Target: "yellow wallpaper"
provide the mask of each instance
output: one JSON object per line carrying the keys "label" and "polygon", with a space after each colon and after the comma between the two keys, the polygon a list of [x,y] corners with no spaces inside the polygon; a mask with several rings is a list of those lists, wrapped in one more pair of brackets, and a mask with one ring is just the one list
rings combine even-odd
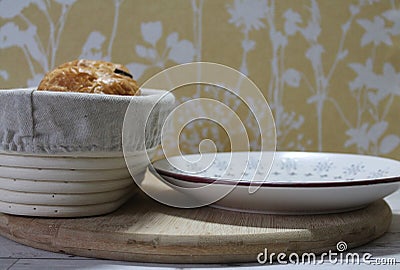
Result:
{"label": "yellow wallpaper", "polygon": [[[334,0],[251,0],[247,1],[231,0],[118,0],[98,1],[50,0],[24,1],[2,0],[0,4],[0,88],[36,86],[45,72],[57,65],[76,58],[104,59],[126,64],[141,83],[163,69],[177,64],[195,61],[209,61],[223,64],[239,70],[250,77],[264,93],[274,113],[278,138],[278,150],[291,150],[355,152],[400,158],[400,127],[399,123],[400,91],[400,0]],[[204,137],[216,138],[220,149],[228,149],[223,130],[207,122],[197,122],[187,127],[181,137],[181,144],[186,152],[197,151],[198,143]],[[211,94],[203,88],[184,88],[177,94],[180,100]],[[252,148],[257,148],[257,134],[253,129]],[[220,99],[224,99],[229,106],[235,106],[229,98],[214,94]],[[252,131],[253,127],[250,120],[248,129]]]}

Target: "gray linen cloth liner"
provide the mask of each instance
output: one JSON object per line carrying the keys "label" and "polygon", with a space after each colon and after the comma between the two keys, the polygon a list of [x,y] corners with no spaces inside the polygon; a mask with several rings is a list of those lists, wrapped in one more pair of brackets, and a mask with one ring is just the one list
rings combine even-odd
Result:
{"label": "gray linen cloth liner", "polygon": [[[122,152],[122,130],[125,113],[131,101],[134,103],[128,112],[134,114],[129,117],[129,141],[124,141],[128,146],[123,150],[133,151],[144,151],[144,141],[147,149],[155,147],[160,143],[160,128],[174,105],[174,99],[172,94],[156,103],[165,92],[161,91],[143,92],[143,96],[124,96],[42,91],[37,91],[33,88],[25,89],[0,90],[0,151],[15,151],[23,153],[32,153],[39,154],[46,153],[53,154],[75,152]],[[152,106],[157,103],[147,124],[145,118]],[[143,130],[146,125],[145,139]]]}

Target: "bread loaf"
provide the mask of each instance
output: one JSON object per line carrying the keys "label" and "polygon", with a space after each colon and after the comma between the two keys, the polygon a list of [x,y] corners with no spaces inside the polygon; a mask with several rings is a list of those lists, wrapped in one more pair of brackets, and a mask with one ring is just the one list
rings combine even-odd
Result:
{"label": "bread loaf", "polygon": [[38,90],[72,92],[96,93],[120,95],[139,95],[140,93],[137,83],[124,65],[103,61],[88,60],[82,59],[64,63],[46,74],[38,86]]}

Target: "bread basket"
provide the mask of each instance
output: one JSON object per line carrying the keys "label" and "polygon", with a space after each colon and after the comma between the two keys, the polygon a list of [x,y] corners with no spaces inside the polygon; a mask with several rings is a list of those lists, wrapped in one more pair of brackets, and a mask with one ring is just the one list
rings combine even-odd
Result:
{"label": "bread basket", "polygon": [[[106,214],[118,208],[138,190],[131,176],[142,178],[149,162],[148,156],[152,157],[160,141],[160,131],[168,114],[172,109],[175,101],[172,94],[160,90],[142,89],[142,96],[123,96],[41,91],[32,88],[20,89],[0,90],[0,212],[19,215],[54,217],[74,217]],[[124,119],[128,106],[135,106],[134,124],[130,129],[130,141],[123,142],[129,144],[129,171],[124,158],[122,143],[122,130]],[[143,139],[143,128],[150,129]],[[156,112],[149,115],[146,112],[153,108]]]}

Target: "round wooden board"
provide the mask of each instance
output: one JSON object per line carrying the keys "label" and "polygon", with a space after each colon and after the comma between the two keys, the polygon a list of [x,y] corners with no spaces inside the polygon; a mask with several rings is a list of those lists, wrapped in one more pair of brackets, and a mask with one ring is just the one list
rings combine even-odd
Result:
{"label": "round wooden board", "polygon": [[0,234],[17,242],[41,249],[83,256],[119,260],[168,263],[210,263],[257,262],[257,255],[267,248],[268,254],[284,252],[288,254],[294,252],[298,253],[309,252],[321,253],[330,250],[336,253],[336,244],[340,241],[345,241],[349,248],[359,246],[379,237],[387,231],[391,221],[391,210],[384,200],[380,200],[363,209],[339,214],[300,216],[266,215],[234,212],[206,207],[195,209],[176,209],[159,204],[139,192],[120,209],[108,215],[88,218],[62,219],[36,218],[0,214]]}

